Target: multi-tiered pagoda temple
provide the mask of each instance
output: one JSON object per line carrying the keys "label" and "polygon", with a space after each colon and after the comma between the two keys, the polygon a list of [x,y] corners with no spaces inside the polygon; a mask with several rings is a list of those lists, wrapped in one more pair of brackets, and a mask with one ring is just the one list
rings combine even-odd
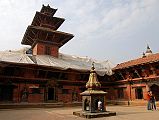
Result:
{"label": "multi-tiered pagoda temple", "polygon": [[[53,17],[57,10],[48,6],[43,5],[41,11],[36,13],[31,25],[29,25],[26,31],[22,40],[22,44],[26,45],[30,45],[31,47],[15,51],[16,50],[0,51],[0,103],[8,102],[19,103],[21,102],[30,103],[58,102],[69,103],[81,102],[81,96],[78,94],[82,92],[87,89],[84,87],[89,77],[89,73],[92,63],[95,62],[95,66],[97,75],[99,81],[102,85],[101,90],[108,92],[107,97],[107,101],[115,103],[122,103],[126,104],[131,103],[136,101],[140,104],[142,102],[146,103],[146,94],[148,90],[152,90],[153,94],[156,96],[156,100],[159,100],[159,53],[154,54],[148,45],[146,50],[141,58],[136,59],[119,64],[115,67],[108,60],[99,62],[99,61],[86,57],[72,56],[59,53],[59,49],[66,43],[74,37],[73,35],[68,33],[57,31],[65,19],[57,17]],[[114,73],[112,76],[112,67]]]}
{"label": "multi-tiered pagoda temple", "polygon": [[57,31],[65,19],[57,17],[53,17],[57,10],[48,6],[43,5],[41,11],[36,13],[31,25],[29,25],[26,31],[22,40],[22,44],[26,45],[30,45],[32,47],[19,50],[0,51],[0,103],[8,102],[19,103],[23,102],[28,103],[60,102],[61,103],[77,103],[81,101],[81,96],[78,94],[85,90],[84,86],[89,76],[89,73],[92,62],[95,61],[95,65],[98,75],[99,79],[102,84],[109,85],[110,76],[112,73],[111,68],[113,67],[109,61],[105,61],[99,62],[95,60],[91,59],[87,57],[82,57],[67,55],[58,52],[60,47],[61,47],[75,36],[68,33]]}
{"label": "multi-tiered pagoda temple", "polygon": [[57,10],[57,9],[50,8],[50,6],[44,6],[44,4],[40,12],[36,12],[36,13],[31,25],[29,26],[28,27],[22,41],[22,44],[31,46],[33,51],[33,55],[51,55],[55,57],[58,57],[59,49],[62,46],[75,36],[71,34],[58,31],[57,30],[61,25],[64,21],[64,19],[62,18],[57,17],[53,17]]}

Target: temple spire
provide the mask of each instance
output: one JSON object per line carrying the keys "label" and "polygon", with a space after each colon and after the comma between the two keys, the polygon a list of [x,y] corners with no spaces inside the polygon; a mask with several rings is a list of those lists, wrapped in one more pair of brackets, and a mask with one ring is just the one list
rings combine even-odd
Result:
{"label": "temple spire", "polygon": [[90,73],[89,79],[87,83],[86,84],[86,88],[92,90],[99,89],[101,86],[100,82],[98,81],[96,72],[95,71],[94,63],[93,61],[92,66]]}

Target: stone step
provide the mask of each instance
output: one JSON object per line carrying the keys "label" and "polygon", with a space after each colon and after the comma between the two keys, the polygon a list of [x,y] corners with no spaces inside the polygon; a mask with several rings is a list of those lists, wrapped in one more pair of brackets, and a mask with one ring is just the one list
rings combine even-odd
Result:
{"label": "stone step", "polygon": [[50,103],[52,102],[47,103],[49,102],[45,103],[27,103],[23,102],[25,103],[0,103],[0,109],[11,109],[26,108],[51,108],[66,107],[71,107],[82,106],[82,102],[78,102],[68,103],[58,102]]}
{"label": "stone step", "polygon": [[0,104],[0,109],[11,109],[26,108],[53,108],[62,107],[65,105],[62,103],[18,103],[20,104],[16,103],[12,103],[8,104]]}

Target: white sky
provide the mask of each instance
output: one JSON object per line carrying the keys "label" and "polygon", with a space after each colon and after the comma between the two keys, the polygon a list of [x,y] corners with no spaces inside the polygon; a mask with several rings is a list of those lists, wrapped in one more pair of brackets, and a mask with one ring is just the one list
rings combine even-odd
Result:
{"label": "white sky", "polygon": [[24,47],[24,45],[21,45],[21,41],[28,25],[30,25],[32,21],[36,11],[40,11],[43,4],[47,5],[48,3],[51,7],[58,8],[58,10],[55,15],[57,17],[61,17],[66,19],[62,26],[58,30],[74,34],[75,37],[60,49],[60,52],[72,55],[86,56],[91,57],[95,59],[102,60],[107,60],[107,59],[116,64],[121,62],[126,61],[140,57],[145,50],[148,43],[154,53],[159,52],[158,40],[159,38],[159,23],[158,25],[159,17],[159,0],[0,0],[0,51],[4,50],[8,50],[17,49]]}

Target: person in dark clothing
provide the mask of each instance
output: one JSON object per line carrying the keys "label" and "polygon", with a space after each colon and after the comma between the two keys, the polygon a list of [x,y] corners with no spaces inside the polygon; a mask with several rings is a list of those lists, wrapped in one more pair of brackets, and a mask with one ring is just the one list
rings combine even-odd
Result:
{"label": "person in dark clothing", "polygon": [[156,100],[154,95],[153,93],[150,97],[151,108],[152,110],[156,110],[156,102],[155,104]]}
{"label": "person in dark clothing", "polygon": [[150,99],[151,95],[149,90],[147,93],[147,102],[148,100],[147,106],[147,110],[151,110],[151,103]]}

